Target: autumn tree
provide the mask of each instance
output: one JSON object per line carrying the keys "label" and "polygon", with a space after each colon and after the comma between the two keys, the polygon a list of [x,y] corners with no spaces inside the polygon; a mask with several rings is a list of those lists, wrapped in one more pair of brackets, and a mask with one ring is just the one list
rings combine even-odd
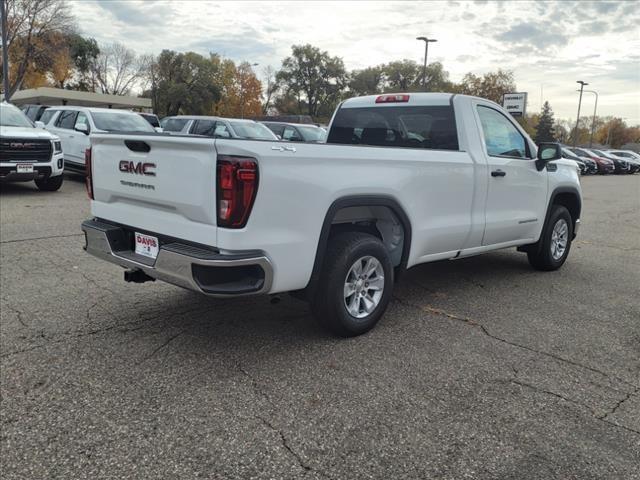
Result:
{"label": "autumn tree", "polygon": [[554,128],[554,123],[553,112],[548,101],[545,101],[542,110],[536,129],[536,134],[534,139],[537,144],[544,142],[552,142],[556,141],[556,134]]}
{"label": "autumn tree", "polygon": [[276,76],[277,80],[283,84],[283,91],[287,95],[297,98],[298,102],[298,113],[306,113],[313,117],[334,109],[335,105],[339,102],[347,84],[348,76],[342,59],[338,57],[333,57],[313,45],[293,45],[291,55],[283,60],[281,69]]}
{"label": "autumn tree", "polygon": [[275,96],[277,95],[282,85],[276,80],[276,72],[274,68],[270,66],[263,69],[263,73],[266,85],[264,87],[263,94],[262,115],[268,115],[271,110],[276,107],[273,106]]}
{"label": "autumn tree", "polygon": [[7,24],[7,42],[10,64],[10,75],[9,94],[11,95],[23,85],[25,78],[30,72],[42,78],[43,74],[51,65],[51,59],[55,56],[58,45],[54,40],[56,35],[71,33],[74,28],[74,20],[65,1],[61,0],[6,0]]}
{"label": "autumn tree", "polygon": [[476,96],[491,100],[497,103],[502,104],[503,94],[516,91],[516,87],[513,74],[513,72],[509,71],[499,70],[495,72],[490,72],[480,76],[470,73],[465,75],[459,85],[460,93]]}

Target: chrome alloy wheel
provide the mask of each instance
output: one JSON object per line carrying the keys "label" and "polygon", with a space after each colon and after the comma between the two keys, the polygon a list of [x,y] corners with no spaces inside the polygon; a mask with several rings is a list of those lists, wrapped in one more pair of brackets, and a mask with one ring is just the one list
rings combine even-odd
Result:
{"label": "chrome alloy wheel", "polygon": [[350,315],[358,319],[362,319],[370,315],[380,303],[384,290],[384,270],[382,264],[375,258],[371,256],[366,256],[357,260],[350,269],[345,279],[344,288],[344,303]]}
{"label": "chrome alloy wheel", "polygon": [[550,246],[552,258],[556,261],[560,260],[563,256],[567,248],[568,242],[568,231],[569,233],[568,225],[565,219],[561,218],[554,225],[551,238]]}

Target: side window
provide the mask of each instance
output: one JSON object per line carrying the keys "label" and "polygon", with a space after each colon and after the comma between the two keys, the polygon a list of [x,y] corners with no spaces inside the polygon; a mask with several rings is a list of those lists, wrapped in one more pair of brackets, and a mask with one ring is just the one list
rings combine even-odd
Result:
{"label": "side window", "polygon": [[214,136],[217,137],[225,138],[229,138],[232,136],[231,135],[226,125],[223,123],[218,122],[215,127]]}
{"label": "side window", "polygon": [[214,135],[216,122],[212,120],[197,120],[194,124],[191,130],[191,134],[213,137]]}
{"label": "side window", "polygon": [[164,131],[171,132],[181,132],[189,120],[182,118],[171,118],[167,120],[163,129]]}
{"label": "side window", "polygon": [[266,126],[273,132],[273,133],[282,137],[283,133],[284,127],[283,125],[273,124],[269,125]]}
{"label": "side window", "polygon": [[74,125],[74,129],[79,129],[77,128],[81,125],[85,125],[86,127],[87,132],[90,130],[90,126],[86,114],[82,112],[78,112],[76,120]]}
{"label": "side window", "polygon": [[40,121],[47,125],[55,114],[57,113],[57,111],[48,109],[49,110],[45,110],[40,119]]}
{"label": "side window", "polygon": [[292,141],[300,141],[304,140],[302,138],[296,129],[290,126],[286,126],[283,131],[282,138],[283,140]]}
{"label": "side window", "polygon": [[65,129],[73,129],[75,122],[77,111],[65,110],[61,114],[58,118],[56,125],[57,127]]}
{"label": "side window", "polygon": [[482,126],[487,152],[491,156],[501,156],[523,158],[528,158],[526,140],[513,124],[501,113],[489,107],[481,106],[477,106],[478,112]]}

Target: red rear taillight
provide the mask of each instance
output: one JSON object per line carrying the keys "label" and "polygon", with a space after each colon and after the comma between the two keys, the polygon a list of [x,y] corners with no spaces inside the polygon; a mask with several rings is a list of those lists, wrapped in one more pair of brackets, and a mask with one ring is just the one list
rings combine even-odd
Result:
{"label": "red rear taillight", "polygon": [[246,224],[256,196],[258,185],[258,165],[254,158],[219,155],[217,161],[217,223],[219,227],[234,228],[243,228]]}
{"label": "red rear taillight", "polygon": [[92,201],[94,198],[93,186],[92,175],[92,157],[91,148],[85,149],[85,179],[87,194]]}
{"label": "red rear taillight", "polygon": [[375,101],[375,103],[404,103],[409,101],[410,96],[408,95],[397,95],[393,94],[395,95],[382,95],[377,97]]}

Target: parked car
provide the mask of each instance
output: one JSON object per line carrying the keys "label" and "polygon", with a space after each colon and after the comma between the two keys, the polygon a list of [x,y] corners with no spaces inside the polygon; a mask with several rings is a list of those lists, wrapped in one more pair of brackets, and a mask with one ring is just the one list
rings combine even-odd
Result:
{"label": "parked car", "polygon": [[18,108],[8,103],[0,102],[0,179],[4,182],[24,182],[34,180],[38,188],[45,191],[54,191],[59,189],[63,183],[64,163],[61,142],[59,138],[51,133],[35,127],[34,123]]}
{"label": "parked car", "polygon": [[173,134],[196,135],[218,138],[233,138],[263,140],[278,140],[277,136],[265,126],[252,120],[215,117],[211,116],[175,116],[169,118],[165,124],[164,132]]}
{"label": "parked car", "polygon": [[570,148],[568,149],[581,158],[587,158],[593,160],[597,165],[598,169],[598,173],[603,175],[610,174],[615,172],[615,165],[613,161],[597,155],[591,151],[587,149],[583,148]]}
{"label": "parked car", "polygon": [[65,165],[71,170],[84,172],[85,166],[85,151],[89,148],[92,135],[98,132],[140,132],[144,133],[155,132],[154,128],[136,112],[114,109],[67,106],[55,106],[46,110],[37,125],[41,126],[59,137],[62,143]]}
{"label": "parked car", "polygon": [[139,112],[139,115],[143,117],[156,131],[160,133],[163,131],[159,120],[157,115],[151,113]]}
{"label": "parked car", "polygon": [[321,143],[325,141],[326,136],[326,132],[319,127],[307,124],[297,124],[281,122],[262,121],[261,123],[266,126],[282,140],[298,142],[302,142]]}
{"label": "parked car", "polygon": [[26,104],[21,106],[20,108],[25,114],[32,122],[38,121],[49,106],[45,105]]}
{"label": "parked car", "polygon": [[594,153],[599,156],[610,160],[614,162],[615,168],[615,172],[619,174],[628,173],[632,173],[632,168],[630,163],[627,159],[610,154],[608,154],[600,150],[594,149],[589,149]]}
{"label": "parked car", "polygon": [[618,160],[623,160],[629,164],[629,173],[636,173],[640,171],[640,156],[637,158],[631,155],[621,155],[615,151],[609,150],[600,150],[609,158],[614,158]]}
{"label": "parked car", "polygon": [[88,153],[87,183],[93,218],[82,223],[88,253],[126,268],[125,280],[135,283],[158,279],[216,297],[291,292],[308,299],[319,322],[337,335],[354,336],[370,330],[382,316],[391,300],[395,277],[411,266],[444,259],[462,258],[507,247],[518,247],[536,270],[556,270],[565,262],[580,223],[581,189],[576,164],[561,158],[560,144],[543,144],[537,147],[509,113],[497,104],[481,98],[440,93],[410,93],[352,98],[341,103],[334,114],[326,144],[199,137],[97,134]]}
{"label": "parked car", "polygon": [[587,174],[587,166],[586,162],[581,159],[572,152],[566,148],[562,146],[562,158],[572,161],[576,164],[580,171],[581,175]]}

